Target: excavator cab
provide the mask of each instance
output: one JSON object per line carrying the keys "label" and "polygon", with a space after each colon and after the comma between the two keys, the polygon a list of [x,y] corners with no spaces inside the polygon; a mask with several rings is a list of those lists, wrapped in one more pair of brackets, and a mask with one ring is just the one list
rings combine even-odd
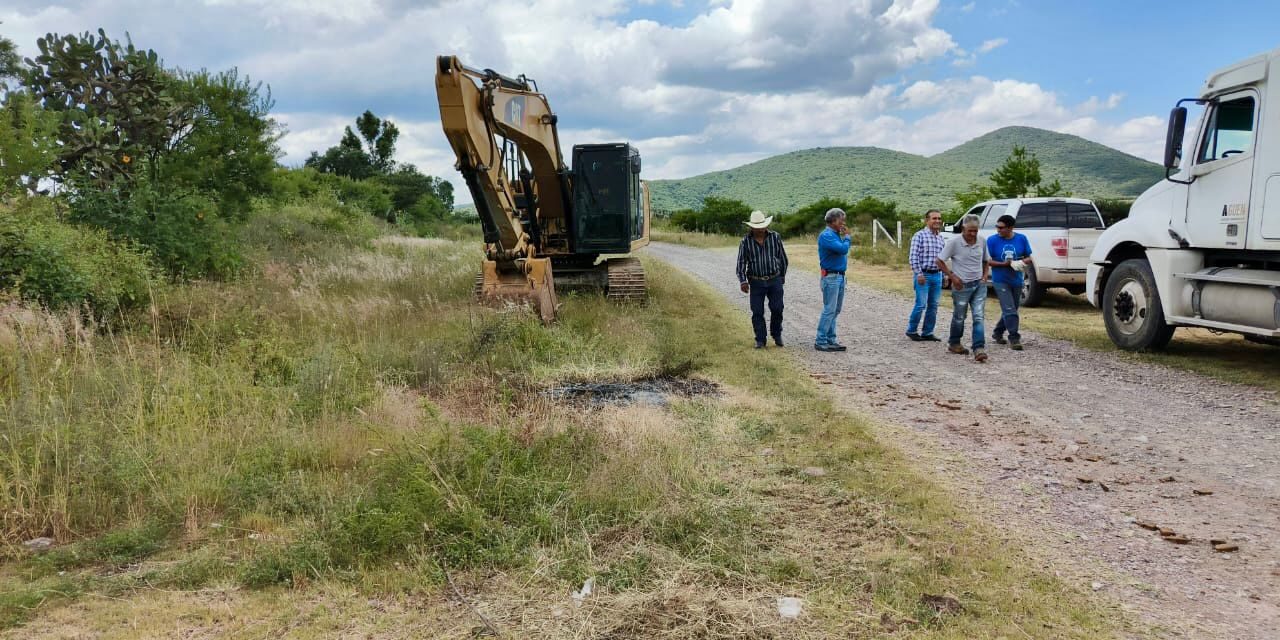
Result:
{"label": "excavator cab", "polygon": [[629,144],[622,143],[576,145],[573,149],[572,164],[573,235],[575,253],[624,254],[633,251],[633,244],[645,238],[647,221],[643,189],[639,178],[641,165],[639,152]]}

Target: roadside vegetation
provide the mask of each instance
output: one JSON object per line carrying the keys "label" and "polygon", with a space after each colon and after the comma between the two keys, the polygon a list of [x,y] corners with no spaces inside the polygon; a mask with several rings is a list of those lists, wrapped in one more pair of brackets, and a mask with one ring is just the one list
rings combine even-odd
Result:
{"label": "roadside vegetation", "polygon": [[[468,299],[476,264],[474,243],[386,236],[366,217],[346,217],[338,209],[296,204],[259,219],[249,274],[234,282],[202,281],[172,286],[150,299],[150,310],[107,333],[83,324],[80,316],[8,303],[0,333],[8,375],[0,378],[0,421],[9,426],[0,453],[4,554],[0,577],[0,618],[16,637],[55,633],[160,635],[183,624],[259,638],[282,626],[409,635],[430,629],[437,637],[468,637],[485,623],[457,602],[457,588],[509,637],[561,637],[581,629],[623,637],[816,637],[887,634],[900,628],[916,637],[1041,636],[1094,638],[1112,631],[1120,615],[1008,548],[875,439],[865,419],[836,410],[830,398],[784,359],[740,351],[725,327],[742,332],[744,321],[704,288],[661,264],[650,263],[654,301],[644,308],[616,308],[593,296],[566,296],[559,324],[546,328],[526,310],[477,308]],[[548,386],[571,381],[638,380],[656,376],[697,377],[721,384],[718,395],[677,400],[669,407],[561,407],[539,393]],[[804,616],[784,624],[775,610],[779,595],[804,598]],[[39,535],[55,538],[53,550],[33,556],[19,544]],[[568,594],[594,576],[596,592],[576,608]],[[235,616],[216,614],[230,603]]]}

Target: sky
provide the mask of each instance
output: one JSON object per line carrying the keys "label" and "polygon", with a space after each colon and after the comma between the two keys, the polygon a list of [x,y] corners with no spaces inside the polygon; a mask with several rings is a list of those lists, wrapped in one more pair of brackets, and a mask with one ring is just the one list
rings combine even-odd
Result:
{"label": "sky", "polygon": [[1078,135],[1148,159],[1159,160],[1167,112],[1178,98],[1194,96],[1209,72],[1243,58],[1280,47],[1280,4],[1271,0],[1238,0],[1214,6],[1191,0],[635,0],[6,0],[0,7],[0,35],[12,39],[24,55],[33,55],[40,35],[105,29],[108,35],[156,50],[169,67],[218,70],[233,68],[269,86],[276,103],[274,117],[288,130],[280,142],[284,164],[294,165],[338,142],[343,128],[365,109],[394,120],[402,131],[396,158],[461,185],[441,129],[434,87],[434,60],[440,54],[457,54],[465,65],[534,78],[558,115],[565,155],[574,143],[628,141],[640,148],[646,178],[678,178],[724,169],[797,149],[837,146],[876,146],[925,155],[936,154],[999,127],[1022,124]]}

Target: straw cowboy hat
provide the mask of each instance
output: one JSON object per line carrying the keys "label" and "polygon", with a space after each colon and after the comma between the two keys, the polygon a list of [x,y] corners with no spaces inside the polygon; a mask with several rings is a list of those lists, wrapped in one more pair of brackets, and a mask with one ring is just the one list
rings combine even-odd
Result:
{"label": "straw cowboy hat", "polygon": [[773,219],[773,216],[766,217],[762,211],[756,210],[751,213],[750,220],[744,223],[748,226],[755,229],[760,229],[767,228],[771,223]]}

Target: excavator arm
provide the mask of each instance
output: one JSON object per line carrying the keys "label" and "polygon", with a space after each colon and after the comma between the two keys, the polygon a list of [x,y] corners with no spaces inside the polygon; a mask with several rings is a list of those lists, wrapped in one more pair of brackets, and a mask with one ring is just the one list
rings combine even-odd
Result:
{"label": "excavator arm", "polygon": [[437,61],[436,86],[444,131],[457,159],[457,167],[467,184],[483,226],[486,261],[480,284],[481,294],[488,297],[527,298],[536,303],[545,322],[554,318],[555,295],[550,260],[542,254],[550,243],[568,250],[570,177],[559,147],[556,119],[546,98],[529,79],[507,77],[492,71],[467,68],[454,56],[440,56]]}
{"label": "excavator arm", "polygon": [[[528,78],[513,79],[489,70],[468,69],[454,56],[439,56],[436,83],[443,127],[486,230],[487,254],[498,260],[535,257],[548,238],[567,237],[570,179],[559,146],[556,119],[544,94],[537,92]],[[522,219],[534,227],[527,229]]]}

